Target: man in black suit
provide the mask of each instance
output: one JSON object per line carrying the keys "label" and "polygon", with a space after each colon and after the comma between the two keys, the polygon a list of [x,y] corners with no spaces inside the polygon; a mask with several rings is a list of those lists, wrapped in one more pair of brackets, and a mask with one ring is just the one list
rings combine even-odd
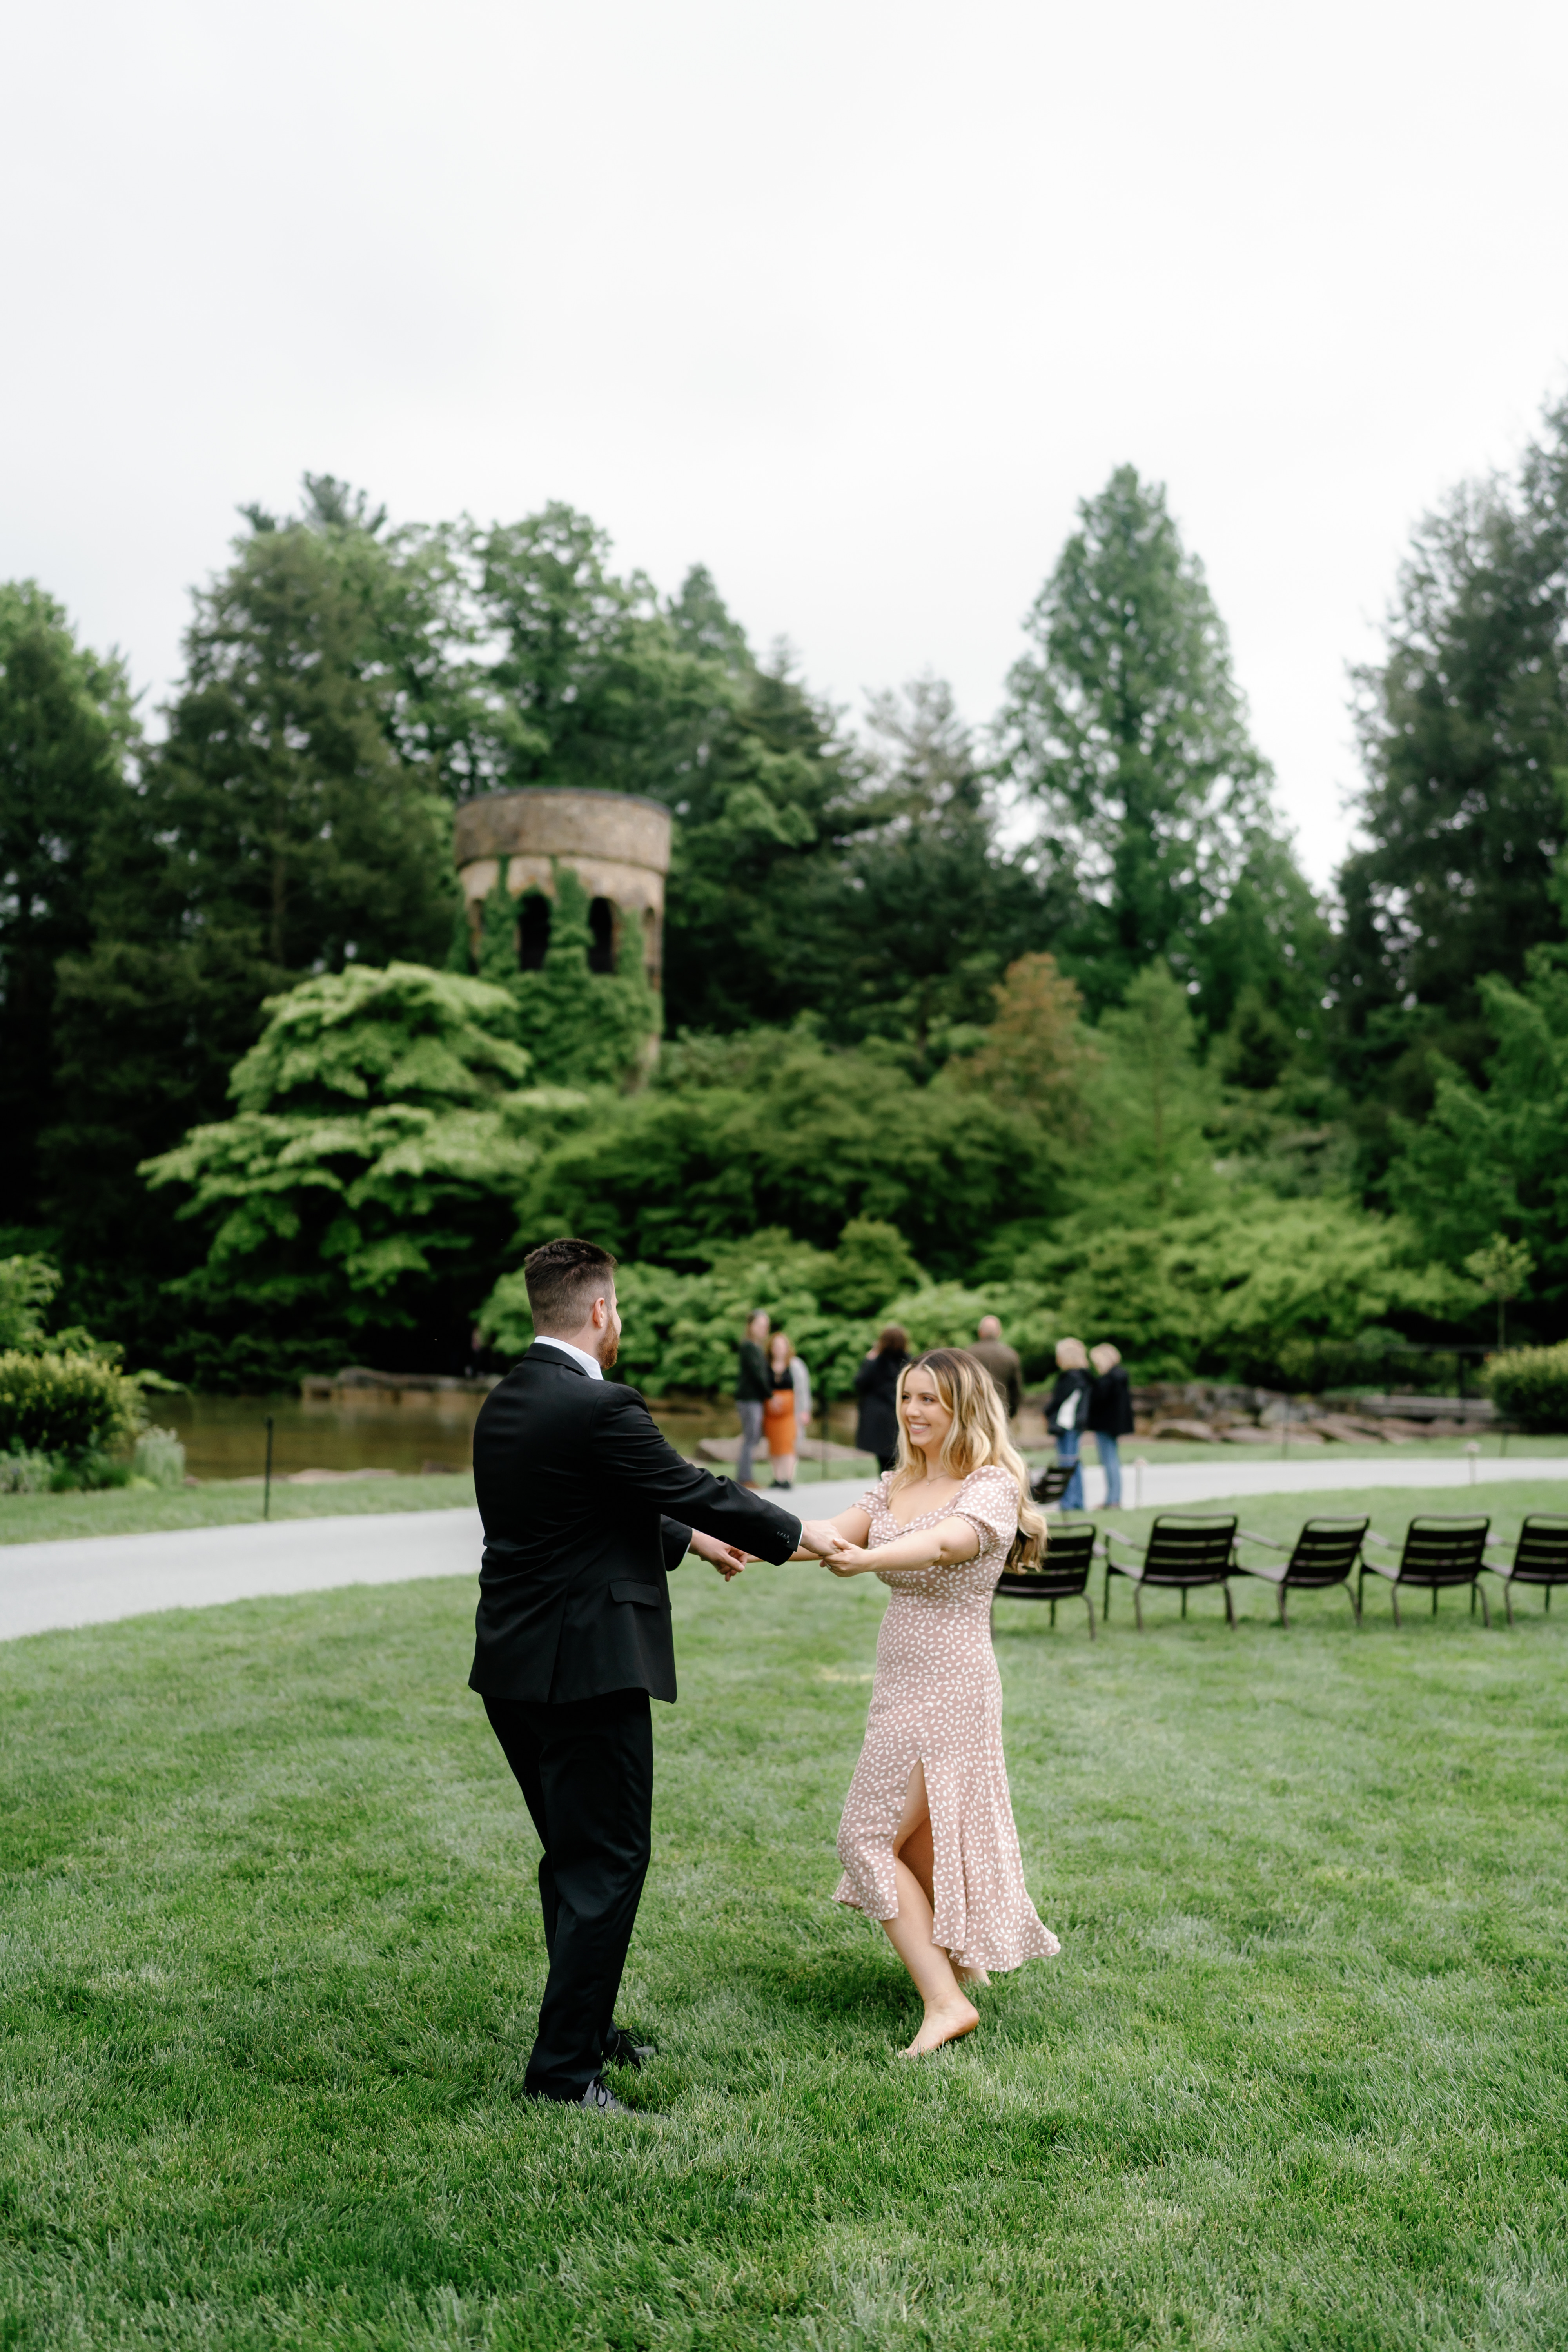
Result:
{"label": "man in black suit", "polygon": [[480,1695],[542,1843],[539,1882],[550,1968],[524,2090],[605,2112],[617,2107],[599,2071],[605,2061],[637,2063],[641,2054],[612,2017],[650,1851],[652,1741],[649,1699],[677,1696],[667,1574],[693,1549],[731,1578],[751,1554],[780,1563],[801,1549],[827,1558],[840,1543],[830,1523],[806,1523],[683,1460],[661,1435],[637,1390],[603,1380],[619,1347],[614,1257],[592,1243],[562,1238],[531,1253],[524,1265],[536,1340],[483,1405],[474,1435],[475,1481],[485,1535],[471,1687]]}

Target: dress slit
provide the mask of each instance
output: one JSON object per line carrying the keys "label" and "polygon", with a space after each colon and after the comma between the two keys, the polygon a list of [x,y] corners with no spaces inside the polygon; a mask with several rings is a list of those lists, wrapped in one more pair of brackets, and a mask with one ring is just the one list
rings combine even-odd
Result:
{"label": "dress slit", "polygon": [[[971,1968],[999,1972],[1060,1948],[1029,1902],[1010,1801],[1001,1735],[1001,1688],[988,1632],[991,1596],[1016,1528],[1017,1491],[1009,1472],[992,1466],[970,1475],[953,1502],[934,1517],[967,1517],[982,1539],[973,1561],[884,1574],[892,1594],[879,1631],[867,1733],[847,1798],[837,1843],[844,1871],[836,1899],[885,1922],[899,1912],[894,1843],[915,1763],[923,1769],[932,1846],[932,1941]],[[886,1478],[866,1496],[873,1550],[923,1523],[918,1518],[902,1527],[890,1514]]]}

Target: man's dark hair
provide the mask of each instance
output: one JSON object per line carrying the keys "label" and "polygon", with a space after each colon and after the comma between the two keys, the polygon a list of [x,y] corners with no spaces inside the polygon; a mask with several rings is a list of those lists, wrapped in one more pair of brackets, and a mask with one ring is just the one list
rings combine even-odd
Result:
{"label": "man's dark hair", "polygon": [[527,1255],[523,1265],[531,1312],[536,1334],[560,1333],[578,1329],[588,1318],[594,1298],[614,1289],[616,1260],[597,1244],[563,1236],[539,1246]]}

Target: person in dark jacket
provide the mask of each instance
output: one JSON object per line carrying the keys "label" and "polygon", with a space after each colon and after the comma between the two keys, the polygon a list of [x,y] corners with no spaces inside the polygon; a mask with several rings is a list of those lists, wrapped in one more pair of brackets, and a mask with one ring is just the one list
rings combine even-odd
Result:
{"label": "person in dark jacket", "polygon": [[895,1468],[898,1456],[897,1384],[910,1361],[907,1331],[896,1324],[886,1325],[855,1373],[855,1386],[858,1402],[856,1444],[858,1450],[874,1454],[882,1472]]}
{"label": "person in dark jacket", "polygon": [[480,1696],[542,1842],[539,1885],[550,1968],[523,2087],[530,2095],[614,2111],[600,2069],[605,2062],[637,2063],[644,2053],[612,2017],[650,1851],[652,1737],[649,1699],[677,1696],[667,1575],[693,1549],[731,1577],[750,1553],[778,1563],[800,1549],[826,1558],[842,1547],[831,1525],[809,1524],[684,1460],[662,1436],[636,1389],[605,1381],[620,1338],[613,1256],[591,1243],[564,1238],[532,1252],[524,1265],[536,1340],[487,1400],[474,1428],[474,1475],[485,1537],[470,1685]]}
{"label": "person in dark jacket", "polygon": [[1059,1370],[1049,1399],[1047,1423],[1056,1441],[1058,1464],[1073,1465],[1072,1475],[1060,1500],[1063,1511],[1083,1511],[1084,1493],[1079,1455],[1089,1395],[1092,1385],[1087,1352],[1080,1339],[1068,1339],[1058,1343],[1055,1358]]}
{"label": "person in dark jacket", "polygon": [[757,1309],[748,1318],[744,1336],[739,1345],[735,1400],[741,1425],[741,1440],[735,1475],[738,1485],[754,1486],[752,1453],[762,1438],[766,1405],[773,1393],[773,1381],[766,1353],[771,1326],[767,1311]]}
{"label": "person in dark jacket", "polygon": [[1087,1428],[1094,1434],[1100,1461],[1105,1471],[1107,1483],[1106,1507],[1121,1508],[1121,1490],[1119,1441],[1135,1431],[1130,1381],[1118,1350],[1111,1343],[1100,1343],[1089,1352],[1095,1376],[1089,1401]]}
{"label": "person in dark jacket", "polygon": [[1000,1320],[994,1315],[984,1316],[978,1326],[976,1340],[968,1350],[987,1370],[1004,1402],[1009,1420],[1016,1420],[1023,1408],[1022,1364],[1016,1351],[1004,1340]]}

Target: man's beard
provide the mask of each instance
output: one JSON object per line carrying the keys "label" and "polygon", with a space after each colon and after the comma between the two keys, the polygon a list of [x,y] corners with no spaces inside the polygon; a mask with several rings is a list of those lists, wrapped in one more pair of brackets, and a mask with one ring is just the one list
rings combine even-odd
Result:
{"label": "man's beard", "polygon": [[619,1333],[611,1326],[606,1330],[596,1349],[597,1360],[602,1369],[608,1370],[617,1361]]}

